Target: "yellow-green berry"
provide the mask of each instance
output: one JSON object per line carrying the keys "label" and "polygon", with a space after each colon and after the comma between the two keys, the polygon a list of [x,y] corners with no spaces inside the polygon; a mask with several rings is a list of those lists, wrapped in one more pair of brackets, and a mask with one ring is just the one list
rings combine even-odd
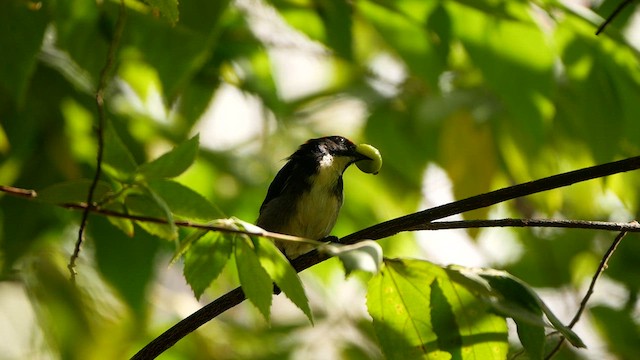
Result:
{"label": "yellow-green berry", "polygon": [[370,158],[371,160],[367,159],[361,160],[356,162],[356,166],[363,172],[368,173],[377,174],[382,166],[382,158],[379,150],[372,146],[367,144],[359,144],[356,148],[357,152]]}

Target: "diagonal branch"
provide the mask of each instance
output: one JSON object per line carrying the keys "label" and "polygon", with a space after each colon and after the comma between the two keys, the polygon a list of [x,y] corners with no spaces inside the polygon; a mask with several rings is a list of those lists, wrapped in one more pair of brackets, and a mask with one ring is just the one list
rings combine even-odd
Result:
{"label": "diagonal branch", "polygon": [[599,35],[613,20],[624,8],[633,2],[633,0],[625,0],[620,3],[598,28],[595,34],[595,35]]}
{"label": "diagonal branch", "polygon": [[[501,189],[393,219],[367,228],[341,238],[340,243],[351,244],[367,239],[375,240],[391,236],[427,223],[453,215],[485,207],[516,198],[566,186],[580,182],[640,168],[640,156],[626,159],[560,174],[537,180]],[[220,314],[244,301],[245,297],[242,289],[238,287],[210,303],[176,324],[148,344],[132,357],[132,360],[151,359],[155,358],[191,332]],[[328,256],[314,250],[293,260],[292,265],[299,272],[328,259]]]}

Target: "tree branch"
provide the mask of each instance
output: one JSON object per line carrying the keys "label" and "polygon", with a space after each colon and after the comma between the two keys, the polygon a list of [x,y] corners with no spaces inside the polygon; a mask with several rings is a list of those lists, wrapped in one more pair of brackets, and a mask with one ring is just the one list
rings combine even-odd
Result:
{"label": "tree branch", "polygon": [[534,227],[557,228],[586,229],[615,231],[640,232],[640,225],[636,222],[627,223],[599,221],[577,220],[534,219],[509,219],[481,220],[440,221],[438,221],[422,224],[406,230],[408,231],[433,230],[472,228],[503,227]]}
{"label": "tree branch", "polygon": [[[362,240],[369,239],[375,240],[391,236],[427,223],[453,215],[485,207],[516,198],[566,186],[580,182],[640,168],[640,156],[626,159],[569,172],[501,189],[400,217],[378,224],[343,237],[340,242],[346,244],[352,244]],[[238,287],[195,312],[190,316],[182,320],[149,343],[130,359],[132,360],[153,359],[172,346],[180,339],[215,317],[245,300],[243,291]],[[325,260],[329,257],[314,250],[293,260],[292,265],[299,272]]]}
{"label": "tree branch", "polygon": [[632,0],[625,0],[620,3],[598,28],[595,34],[598,35],[603,31],[604,31],[605,27],[612,22],[615,17],[627,6],[632,2],[634,1]]}
{"label": "tree branch", "polygon": [[121,0],[114,37],[111,41],[109,45],[106,62],[100,73],[97,87],[95,97],[98,119],[96,133],[98,145],[96,160],[96,169],[87,196],[86,204],[90,204],[83,211],[77,238],[72,255],[67,266],[71,277],[72,282],[75,282],[76,273],[76,262],[78,258],[84,238],[84,234],[93,200],[94,194],[101,174],[104,149],[104,129],[106,121],[106,117],[104,105],[104,92],[108,82],[108,77],[110,72],[114,65],[116,52],[124,29],[126,10],[124,0]]}

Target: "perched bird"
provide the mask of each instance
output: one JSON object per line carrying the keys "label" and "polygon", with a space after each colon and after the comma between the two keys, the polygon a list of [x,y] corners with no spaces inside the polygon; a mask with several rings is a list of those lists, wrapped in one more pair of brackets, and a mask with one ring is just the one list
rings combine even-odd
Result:
{"label": "perched bird", "polygon": [[[257,225],[265,230],[317,240],[321,240],[329,235],[336,222],[343,200],[343,172],[354,162],[371,158],[357,151],[358,147],[346,138],[339,136],[330,136],[309,140],[294,152],[269,186],[266,197],[261,205]],[[296,242],[276,241],[276,245],[290,260],[312,249],[312,245]]]}

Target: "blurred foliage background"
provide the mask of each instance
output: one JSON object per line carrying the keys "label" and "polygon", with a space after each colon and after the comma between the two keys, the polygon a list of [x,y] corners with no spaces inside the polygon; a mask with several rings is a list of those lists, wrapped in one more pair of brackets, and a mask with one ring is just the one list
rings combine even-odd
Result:
{"label": "blurred foliage background", "polygon": [[[385,165],[377,178],[350,169],[345,176],[346,201],[334,233],[339,236],[412,211],[509,185],[640,153],[640,88],[638,3],[628,6],[599,37],[596,28],[620,1],[382,0],[240,0],[126,1],[123,33],[116,31],[120,2],[107,0],[4,0],[0,6],[0,184],[39,190],[64,181],[91,178],[95,172],[97,115],[94,96],[111,41],[120,38],[105,96],[108,125],[129,149],[138,164],[154,158],[199,133],[201,146],[196,163],[176,180],[210,200],[219,214],[254,221],[270,180],[297,146],[309,138],[337,134],[378,147]],[[131,238],[99,216],[92,214],[78,266],[77,288],[71,284],[66,266],[75,241],[81,214],[45,203],[4,195],[0,197],[0,327],[2,359],[126,359],[167,328],[238,283],[230,265],[198,303],[181,275],[182,264],[169,265],[175,245],[139,229]],[[302,274],[316,319],[313,328],[288,300],[276,296],[270,325],[246,302],[185,338],[161,358],[169,359],[382,358],[365,307],[365,274],[348,277],[333,259]],[[491,229],[403,234],[382,241],[386,256],[412,256],[439,262],[506,269],[536,287],[565,322],[570,319],[602,255],[615,234],[585,230]],[[589,311],[576,329],[588,345],[586,350],[563,349],[558,359],[632,359],[640,352],[640,309],[638,305],[640,238],[632,234],[623,241],[598,286]],[[629,221],[638,217],[640,173],[626,173],[541,194],[463,215],[469,219],[520,217]]]}

